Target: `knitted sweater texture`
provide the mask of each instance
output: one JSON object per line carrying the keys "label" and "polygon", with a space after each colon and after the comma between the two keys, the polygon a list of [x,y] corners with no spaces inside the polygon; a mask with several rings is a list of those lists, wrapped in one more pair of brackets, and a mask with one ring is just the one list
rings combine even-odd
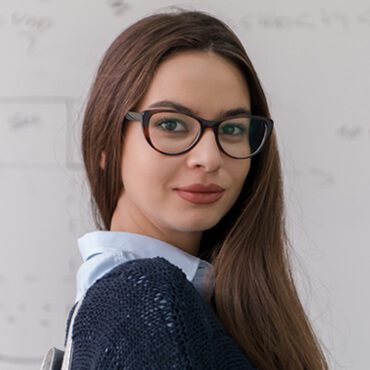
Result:
{"label": "knitted sweater texture", "polygon": [[[162,257],[156,257],[128,261],[118,266],[98,280],[89,288],[74,321],[72,336],[72,370],[171,369],[255,369],[217,318],[211,306],[205,303],[198,292],[188,280],[182,270]],[[73,309],[66,324],[68,329]]]}

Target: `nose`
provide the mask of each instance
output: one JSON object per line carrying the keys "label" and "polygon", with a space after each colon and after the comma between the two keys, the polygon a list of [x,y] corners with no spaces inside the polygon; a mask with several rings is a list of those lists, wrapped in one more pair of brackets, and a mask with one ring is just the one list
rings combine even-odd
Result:
{"label": "nose", "polygon": [[215,171],[220,168],[223,164],[223,159],[222,154],[217,144],[215,136],[213,130],[210,128],[206,128],[200,140],[188,153],[188,167],[203,167],[209,172]]}

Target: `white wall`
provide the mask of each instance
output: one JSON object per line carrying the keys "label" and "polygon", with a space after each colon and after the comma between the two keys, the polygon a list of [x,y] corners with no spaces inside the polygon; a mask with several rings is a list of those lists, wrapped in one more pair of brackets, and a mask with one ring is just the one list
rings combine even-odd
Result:
{"label": "white wall", "polygon": [[80,263],[76,239],[91,228],[87,189],[83,177],[78,145],[80,116],[87,91],[103,53],[118,34],[137,19],[163,7],[175,4],[190,9],[206,10],[226,21],[241,38],[257,70],[268,97],[280,146],[285,178],[288,221],[299,288],[302,299],[328,355],[332,369],[366,370],[367,366],[370,301],[367,284],[370,279],[369,261],[370,145],[370,6],[367,0],[289,1],[180,1],[70,0],[2,0],[0,4],[0,199],[0,370],[38,369],[43,355],[50,346],[62,347],[66,315],[74,299],[76,271]]}

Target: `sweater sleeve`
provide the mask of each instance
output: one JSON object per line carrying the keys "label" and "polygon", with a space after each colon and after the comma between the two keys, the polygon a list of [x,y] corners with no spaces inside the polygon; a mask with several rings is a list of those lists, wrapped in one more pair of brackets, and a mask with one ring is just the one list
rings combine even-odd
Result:
{"label": "sweater sleeve", "polygon": [[218,321],[210,306],[206,304],[182,271],[162,257],[156,257],[129,261],[119,266],[93,284],[87,292],[75,319],[72,334],[72,370],[81,370],[154,369],[253,369],[249,362]]}

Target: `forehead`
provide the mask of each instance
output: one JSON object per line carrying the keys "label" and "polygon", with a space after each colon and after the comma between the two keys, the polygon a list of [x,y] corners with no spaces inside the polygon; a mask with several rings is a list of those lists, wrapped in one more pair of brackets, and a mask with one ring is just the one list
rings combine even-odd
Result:
{"label": "forehead", "polygon": [[217,115],[219,112],[242,106],[250,110],[250,95],[247,83],[241,71],[229,60],[213,52],[195,51],[185,51],[171,56],[162,62],[157,69],[150,84],[139,105],[140,110],[146,109],[155,102],[162,100],[173,100],[188,107],[195,113],[201,115]]}

